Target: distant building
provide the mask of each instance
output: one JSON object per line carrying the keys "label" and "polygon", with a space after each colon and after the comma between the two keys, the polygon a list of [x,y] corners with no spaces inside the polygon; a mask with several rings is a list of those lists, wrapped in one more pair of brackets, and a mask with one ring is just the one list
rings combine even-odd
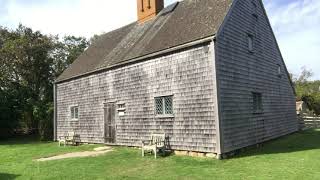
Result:
{"label": "distant building", "polygon": [[297,115],[301,115],[302,114],[307,113],[307,107],[305,102],[303,101],[297,101],[296,104],[296,111]]}
{"label": "distant building", "polygon": [[[55,139],[69,131],[76,131],[83,142],[100,143],[129,146],[140,146],[142,140],[148,139],[152,132],[167,134],[171,149],[222,154],[298,131],[298,123],[295,110],[295,94],[284,62],[261,0],[186,0],[163,8],[163,0],[138,0],[138,21],[111,32],[101,35],[55,82]],[[104,21],[103,17],[98,21]]]}

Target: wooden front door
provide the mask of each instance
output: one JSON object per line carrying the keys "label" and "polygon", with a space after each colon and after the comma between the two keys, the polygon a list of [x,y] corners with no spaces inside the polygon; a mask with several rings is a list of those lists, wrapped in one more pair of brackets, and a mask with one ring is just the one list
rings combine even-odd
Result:
{"label": "wooden front door", "polygon": [[105,143],[115,143],[116,130],[115,125],[115,109],[116,111],[115,103],[106,103],[104,106],[104,120],[105,128],[104,133]]}

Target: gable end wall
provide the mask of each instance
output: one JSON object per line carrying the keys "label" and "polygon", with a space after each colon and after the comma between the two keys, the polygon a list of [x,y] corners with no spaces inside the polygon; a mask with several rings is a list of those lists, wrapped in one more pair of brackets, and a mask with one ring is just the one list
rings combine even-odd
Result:
{"label": "gable end wall", "polygon": [[[261,0],[256,0],[257,9],[253,8],[251,0],[235,0],[233,5],[216,39],[216,60],[218,83],[221,134],[222,152],[228,152],[272,139],[297,131],[298,127],[295,110],[295,95],[287,74],[286,68],[284,63],[262,4]],[[262,93],[263,113],[253,114],[253,103],[252,92]],[[254,53],[248,52],[248,44],[247,35],[250,34],[254,36]],[[282,76],[278,77],[278,65],[281,65]],[[252,12],[256,12],[258,18],[255,20]]]}

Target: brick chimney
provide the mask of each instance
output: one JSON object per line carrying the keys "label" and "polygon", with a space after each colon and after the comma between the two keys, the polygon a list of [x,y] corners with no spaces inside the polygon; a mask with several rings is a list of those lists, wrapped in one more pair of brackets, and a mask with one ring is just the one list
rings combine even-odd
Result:
{"label": "brick chimney", "polygon": [[139,23],[143,23],[155,17],[164,7],[164,0],[137,0],[137,7],[138,21]]}

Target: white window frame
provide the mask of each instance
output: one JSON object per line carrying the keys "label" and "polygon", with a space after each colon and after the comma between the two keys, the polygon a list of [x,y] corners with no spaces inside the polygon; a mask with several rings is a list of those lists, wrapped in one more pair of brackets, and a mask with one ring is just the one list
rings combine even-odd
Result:
{"label": "white window frame", "polygon": [[[70,111],[70,120],[73,121],[78,121],[79,119],[79,106],[77,105],[72,105],[74,106],[70,106],[69,110],[70,109],[69,113]],[[77,111],[77,115],[76,113]]]}

